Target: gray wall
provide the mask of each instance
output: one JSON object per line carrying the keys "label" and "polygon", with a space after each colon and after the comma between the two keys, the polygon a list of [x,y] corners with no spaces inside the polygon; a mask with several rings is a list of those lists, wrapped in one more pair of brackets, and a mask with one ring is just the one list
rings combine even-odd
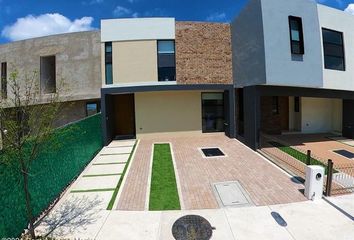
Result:
{"label": "gray wall", "polygon": [[266,80],[264,40],[263,31],[261,5],[260,0],[251,0],[235,19],[231,24],[232,46],[233,74],[234,83],[239,87],[262,84],[264,84]]}
{"label": "gray wall", "polygon": [[[30,74],[34,71],[38,71],[38,85],[39,83],[40,61],[41,56],[56,55],[56,71],[57,87],[61,87],[59,81],[63,80],[63,91],[61,89],[62,101],[70,101],[100,98],[101,77],[100,52],[100,35],[99,31],[84,32],[63,34],[26,40],[0,45],[0,62],[8,62],[8,77],[14,69],[18,70],[21,78],[26,74]],[[20,79],[22,83],[25,84],[24,79]]]}
{"label": "gray wall", "polygon": [[[304,0],[261,0],[264,32],[266,67],[267,85],[274,85],[298,86],[307,87],[323,87],[322,66],[321,35],[319,27],[319,23],[317,11],[317,5],[314,1]],[[305,54],[301,57],[291,54],[289,26],[288,17],[291,16],[302,17]]]}

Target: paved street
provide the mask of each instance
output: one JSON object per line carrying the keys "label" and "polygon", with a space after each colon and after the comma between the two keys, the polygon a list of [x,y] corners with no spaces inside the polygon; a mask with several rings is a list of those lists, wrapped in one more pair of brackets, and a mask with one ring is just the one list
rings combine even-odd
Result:
{"label": "paved street", "polygon": [[[91,210],[90,214],[80,215],[70,214],[71,220],[54,229],[50,236],[59,238],[72,238],[97,239],[108,240],[112,239],[137,240],[141,239],[146,240],[173,240],[171,229],[174,222],[180,217],[189,214],[196,214],[205,217],[215,229],[212,238],[214,240],[271,240],[318,240],[352,240],[354,235],[354,221],[323,200],[320,200],[315,202],[309,201],[287,204],[256,207],[234,208],[215,209],[209,210],[177,211],[154,212],[142,211],[99,211]],[[337,198],[330,198],[333,202],[338,201],[345,205],[347,209],[354,209],[353,195],[348,195]],[[286,227],[280,226],[271,215],[272,212],[279,213],[286,222]]]}

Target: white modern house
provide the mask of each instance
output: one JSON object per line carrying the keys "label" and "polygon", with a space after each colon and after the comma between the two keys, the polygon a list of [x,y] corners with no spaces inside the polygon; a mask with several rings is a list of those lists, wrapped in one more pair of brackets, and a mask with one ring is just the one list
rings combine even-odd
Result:
{"label": "white modern house", "polygon": [[246,143],[253,148],[258,148],[260,132],[275,134],[296,132],[301,133],[337,133],[350,138],[354,138],[354,16],[342,11],[321,5],[309,0],[250,0],[246,7],[235,19],[231,25],[233,56],[233,75],[237,99],[237,134],[245,138]]}

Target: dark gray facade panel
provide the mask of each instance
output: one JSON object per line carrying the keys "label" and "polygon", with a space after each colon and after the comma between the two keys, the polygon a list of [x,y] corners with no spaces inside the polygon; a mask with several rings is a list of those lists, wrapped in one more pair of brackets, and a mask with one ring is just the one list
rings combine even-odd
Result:
{"label": "dark gray facade panel", "polygon": [[343,136],[349,138],[353,139],[354,137],[354,100],[343,100],[343,120],[342,118],[343,124],[343,128],[342,132]]}
{"label": "dark gray facade panel", "polygon": [[260,120],[260,98],[259,91],[255,85],[250,87],[245,87],[243,92],[244,100],[244,136],[245,144],[251,148],[255,150],[258,148],[259,142]]}

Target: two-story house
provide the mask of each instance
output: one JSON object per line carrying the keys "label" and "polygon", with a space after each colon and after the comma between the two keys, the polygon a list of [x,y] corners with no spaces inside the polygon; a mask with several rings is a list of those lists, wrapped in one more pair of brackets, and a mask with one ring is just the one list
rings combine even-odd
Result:
{"label": "two-story house", "polygon": [[251,0],[231,24],[233,55],[233,76],[236,89],[237,135],[245,138],[246,144],[254,149],[258,147],[261,133],[275,134],[288,133],[338,133],[349,138],[354,138],[354,16],[342,11],[317,4],[313,1],[305,0]]}
{"label": "two-story house", "polygon": [[41,104],[47,103],[53,93],[59,93],[60,101],[64,102],[62,111],[56,122],[56,126],[61,126],[71,122],[76,121],[100,111],[100,89],[101,85],[100,52],[100,31],[89,31],[87,32],[69,33],[23,40],[0,45],[0,65],[1,85],[0,104],[9,108],[13,107],[12,102],[14,97],[12,94],[10,76],[12,72],[18,71],[18,77],[17,81],[20,85],[21,89],[25,89],[26,81],[26,76],[30,78],[34,77],[40,92],[38,96],[37,102]]}
{"label": "two-story house", "polygon": [[101,49],[102,87],[101,91],[104,140],[107,145],[112,139],[133,138],[141,138],[148,136],[167,133],[184,134],[222,132],[231,137],[235,137],[235,96],[232,76],[230,24],[191,22],[177,22],[172,18],[141,18],[139,19],[114,19],[101,21]]}

